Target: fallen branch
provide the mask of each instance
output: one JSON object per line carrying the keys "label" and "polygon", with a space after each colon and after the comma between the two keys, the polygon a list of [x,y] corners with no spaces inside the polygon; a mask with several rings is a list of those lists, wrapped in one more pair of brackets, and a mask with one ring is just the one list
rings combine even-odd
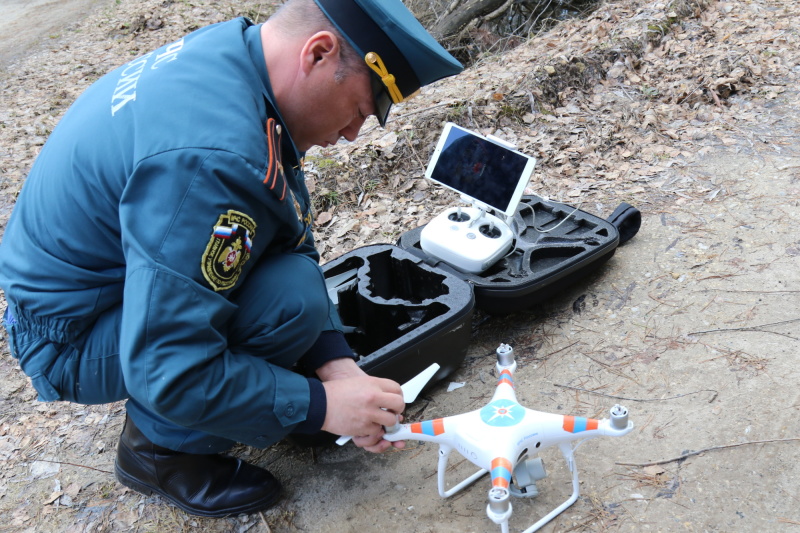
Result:
{"label": "fallen branch", "polygon": [[592,361],[596,363],[608,371],[620,377],[628,379],[632,381],[638,385],[639,384],[635,379],[630,377],[626,375],[621,371],[612,366],[602,362],[592,357],[585,353],[579,351],[577,352],[583,355]]}
{"label": "fallen branch", "polygon": [[84,468],[93,470],[107,474],[112,475],[113,473],[109,471],[85,465],[67,462],[57,461],[45,459],[39,459],[33,459],[33,461],[39,461],[57,464],[62,465],[66,465]]}
{"label": "fallen branch", "polygon": [[709,333],[739,331],[758,331],[768,333],[773,333],[783,335],[777,332],[767,331],[760,329],[763,328],[787,324],[800,321],[800,318],[791,319],[783,321],[755,326],[736,328],[724,328],[693,332],[692,332],[687,335],[697,335]]}
{"label": "fallen branch", "polygon": [[610,398],[628,401],[646,402],[665,401],[676,399],[686,396],[706,392],[712,392],[714,393],[708,403],[712,403],[716,398],[718,394],[718,391],[710,389],[706,389],[664,398],[654,398],[650,399],[632,398],[613,395],[602,393],[596,391],[560,384],[553,384],[557,387],[593,394]]}
{"label": "fallen branch", "polygon": [[458,104],[463,101],[457,100],[448,100],[450,101],[441,102],[425,107],[406,112],[400,115],[398,115],[389,119],[391,121],[397,121],[413,115],[426,112],[437,108],[451,105]]}
{"label": "fallen branch", "polygon": [[562,348],[549,353],[545,355],[545,356],[537,360],[545,360],[549,358],[551,356],[559,353],[572,347],[576,345],[580,341],[576,341]]}
{"label": "fallen branch", "polygon": [[745,290],[723,289],[708,289],[708,291],[724,292],[733,293],[747,293],[770,294],[787,294],[800,293],[800,290],[774,290],[770,291],[756,290]]}
{"label": "fallen branch", "polygon": [[678,457],[657,461],[645,463],[633,463],[615,462],[616,465],[626,466],[643,467],[659,465],[682,460],[692,456],[701,454],[706,452],[748,445],[781,442],[800,441],[800,438],[787,438],[785,439],[776,439],[755,441],[726,445],[716,446],[686,453]]}
{"label": "fallen branch", "polygon": [[419,156],[410,139],[408,136],[405,136],[405,139],[408,145],[420,166],[421,168],[421,174],[424,175],[426,170],[426,165],[422,161]]}

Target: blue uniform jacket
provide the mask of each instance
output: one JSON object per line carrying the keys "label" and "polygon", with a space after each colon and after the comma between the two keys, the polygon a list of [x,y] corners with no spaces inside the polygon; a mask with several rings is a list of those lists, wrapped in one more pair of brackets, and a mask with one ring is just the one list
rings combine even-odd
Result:
{"label": "blue uniform jacket", "polygon": [[[264,433],[285,433],[303,424],[320,427],[324,419],[325,401],[321,383],[253,357],[231,357],[226,344],[226,322],[234,309],[229,294],[243,283],[252,265],[264,254],[299,253],[319,261],[310,228],[310,202],[296,150],[273,102],[258,29],[242,18],[204,28],[118,68],[91,86],[74,104],[51,135],[31,171],[0,246],[0,281],[15,317],[54,342],[68,342],[106,310],[123,302],[123,329],[120,341],[125,381],[131,397],[178,424],[249,444],[264,445]],[[327,327],[306,358],[314,369],[329,359],[353,355],[344,341],[335,309],[332,305]]]}

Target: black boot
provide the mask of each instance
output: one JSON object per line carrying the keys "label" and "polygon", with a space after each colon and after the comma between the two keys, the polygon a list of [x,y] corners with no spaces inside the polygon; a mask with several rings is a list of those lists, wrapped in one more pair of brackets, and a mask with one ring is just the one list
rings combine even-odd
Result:
{"label": "black boot", "polygon": [[250,513],[271,507],[279,498],[281,489],[280,482],[269,472],[230,456],[189,454],[175,451],[156,445],[144,436],[127,416],[119,443],[115,471],[118,481],[128,487],[147,495],[156,493],[188,513],[201,516],[214,517]]}

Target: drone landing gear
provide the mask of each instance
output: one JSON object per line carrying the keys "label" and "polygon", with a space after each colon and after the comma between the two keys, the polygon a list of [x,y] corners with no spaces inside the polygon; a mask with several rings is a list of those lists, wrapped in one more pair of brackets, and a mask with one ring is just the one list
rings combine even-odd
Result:
{"label": "drone landing gear", "polygon": [[[578,475],[578,471],[574,461],[574,450],[569,443],[561,443],[559,446],[572,474],[572,481],[573,491],[571,496],[564,502],[523,532],[524,533],[532,533],[538,530],[568,508],[577,501],[580,493]],[[506,533],[507,527],[502,532]]]}
{"label": "drone landing gear", "polygon": [[[518,490],[514,491],[500,487],[493,487],[489,490],[488,497],[489,503],[486,510],[488,518],[501,527],[501,533],[508,533],[509,528],[508,522],[512,514],[511,494],[517,497],[534,497],[539,494],[537,490],[527,495]],[[574,457],[574,449],[568,441],[558,445],[572,474],[572,484],[573,492],[569,498],[522,533],[533,533],[541,528],[576,502],[580,493],[578,473]],[[468,487],[489,472],[485,469],[481,469],[450,489],[446,489],[445,475],[449,456],[453,448],[444,444],[440,444],[438,468],[438,488],[440,496],[444,498],[449,497]],[[541,474],[532,476],[534,481],[545,477],[543,466],[539,466]]]}
{"label": "drone landing gear", "polygon": [[445,444],[440,444],[439,452],[438,473],[438,488],[440,496],[444,498],[449,497],[459,492],[469,486],[489,472],[485,469],[481,469],[471,476],[467,478],[460,483],[448,490],[445,489],[446,485],[445,480],[445,473],[447,469],[448,458],[453,448]]}

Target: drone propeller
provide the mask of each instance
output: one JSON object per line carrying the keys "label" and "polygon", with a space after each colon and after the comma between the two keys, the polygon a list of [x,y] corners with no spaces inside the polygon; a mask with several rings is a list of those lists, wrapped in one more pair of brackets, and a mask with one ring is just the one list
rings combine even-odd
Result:
{"label": "drone propeller", "polygon": [[419,374],[401,386],[405,403],[411,403],[416,400],[417,397],[428,382],[435,374],[439,370],[440,366],[438,363],[434,363]]}
{"label": "drone propeller", "polygon": [[[407,404],[413,402],[428,382],[435,374],[439,370],[440,366],[438,363],[434,363],[419,374],[401,386],[404,402]],[[335,441],[340,446],[345,444],[351,440],[353,436],[343,436]]]}

